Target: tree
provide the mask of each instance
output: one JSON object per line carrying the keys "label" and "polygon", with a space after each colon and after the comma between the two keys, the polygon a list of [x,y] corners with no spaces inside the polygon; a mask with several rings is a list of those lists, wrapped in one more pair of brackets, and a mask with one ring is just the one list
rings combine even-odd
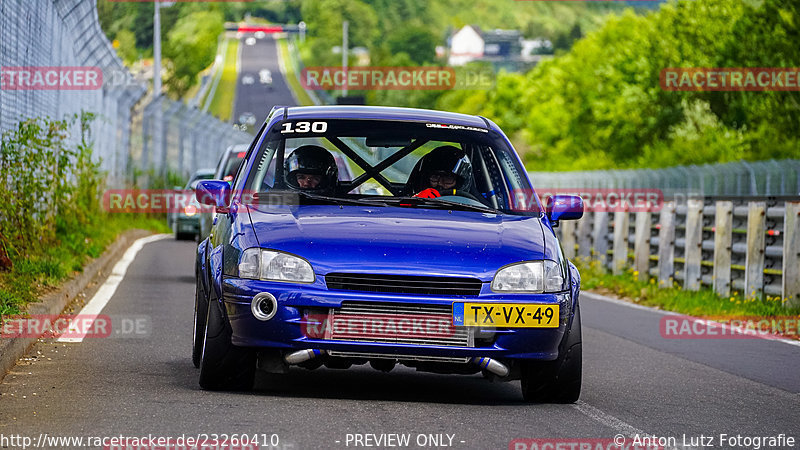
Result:
{"label": "tree", "polygon": [[164,53],[170,60],[171,73],[166,83],[168,89],[170,93],[180,97],[194,84],[197,74],[212,63],[215,57],[219,36],[224,32],[224,21],[222,13],[215,11],[197,11],[179,19],[174,28],[168,33]]}
{"label": "tree", "polygon": [[427,28],[422,26],[407,25],[401,28],[396,32],[391,34],[387,41],[390,51],[394,54],[405,52],[414,64],[419,65],[432,62],[435,57],[435,50],[438,40],[434,33]]}
{"label": "tree", "polygon": [[136,47],[136,42],[135,35],[131,31],[122,29],[115,36],[117,55],[127,64],[132,64],[138,57],[139,53]]}

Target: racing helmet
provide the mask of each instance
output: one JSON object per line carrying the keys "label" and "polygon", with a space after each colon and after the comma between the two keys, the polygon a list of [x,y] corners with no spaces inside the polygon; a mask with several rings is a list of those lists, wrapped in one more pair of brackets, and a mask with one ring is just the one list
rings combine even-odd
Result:
{"label": "racing helmet", "polygon": [[453,174],[456,178],[455,190],[464,191],[470,191],[473,181],[473,172],[471,164],[464,151],[452,146],[441,146],[436,148],[420,159],[414,169],[410,178],[414,184],[411,189],[416,193],[428,187],[428,180],[431,175],[439,172],[443,172]]}
{"label": "racing helmet", "polygon": [[[286,159],[284,163],[286,185],[291,189],[309,191],[317,193],[328,194],[335,192],[338,181],[338,169],[333,155],[325,149],[319,146],[313,145],[303,145],[294,150]],[[297,181],[297,173],[315,175],[319,175],[321,178],[319,185],[314,188],[301,188]]]}

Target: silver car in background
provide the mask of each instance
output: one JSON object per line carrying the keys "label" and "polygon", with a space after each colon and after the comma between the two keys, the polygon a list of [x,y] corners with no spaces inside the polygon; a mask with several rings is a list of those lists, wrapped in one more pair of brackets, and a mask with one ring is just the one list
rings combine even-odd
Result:
{"label": "silver car in background", "polygon": [[192,175],[184,188],[176,187],[175,191],[181,191],[182,197],[186,200],[177,208],[172,208],[167,214],[167,221],[174,234],[176,240],[193,239],[198,237],[200,229],[200,205],[195,198],[194,191],[198,182],[202,180],[212,179],[215,173],[214,169],[207,168],[198,170]]}

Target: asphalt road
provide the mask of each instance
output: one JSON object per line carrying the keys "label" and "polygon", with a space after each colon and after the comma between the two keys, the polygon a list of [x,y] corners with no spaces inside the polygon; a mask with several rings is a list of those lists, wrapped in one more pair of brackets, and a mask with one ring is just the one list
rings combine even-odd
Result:
{"label": "asphalt road", "polygon": [[[240,69],[237,89],[233,112],[233,120],[237,121],[242,114],[248,112],[254,114],[256,118],[256,128],[260,127],[272,107],[277,105],[286,106],[295,106],[296,103],[286,82],[279,68],[277,43],[270,34],[262,39],[256,39],[255,45],[246,45],[247,37],[253,37],[253,34],[246,34],[241,38],[240,47]],[[264,69],[270,70],[273,79],[272,88],[260,83],[259,72]],[[253,84],[244,84],[242,80],[248,77],[252,78]]]}
{"label": "asphalt road", "polygon": [[411,433],[410,448],[417,448],[417,436],[453,437],[451,447],[467,449],[509,448],[509,443],[516,438],[566,439],[613,438],[616,434],[669,437],[713,436],[719,449],[718,435],[769,436],[785,433],[800,439],[800,347],[776,341],[748,340],[669,341],[659,337],[658,324],[661,314],[583,295],[581,299],[584,325],[584,386],[580,402],[574,405],[531,405],[522,403],[518,383],[489,382],[481,377],[419,373],[401,366],[386,375],[364,366],[347,370],[294,369],[287,375],[260,376],[254,393],[204,392],[197,384],[198,372],[190,361],[193,300],[193,256],[196,244],[165,239],[143,246],[103,313],[116,317],[146,318],[139,337],[86,339],[78,344],[41,340],[0,384],[0,438],[16,435],[37,438],[44,432],[49,436],[156,436],[175,439],[184,435],[235,433],[277,435],[280,448],[351,448],[355,433]]}

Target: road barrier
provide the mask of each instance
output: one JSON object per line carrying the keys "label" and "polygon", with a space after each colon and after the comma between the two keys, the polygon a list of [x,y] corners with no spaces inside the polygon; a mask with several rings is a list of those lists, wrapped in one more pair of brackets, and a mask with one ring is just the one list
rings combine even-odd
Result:
{"label": "road barrier", "polygon": [[579,221],[562,221],[557,229],[566,258],[583,257],[599,261],[609,270],[617,274],[632,267],[640,280],[656,279],[660,287],[670,287],[677,284],[688,290],[698,290],[702,286],[710,286],[721,296],[728,296],[733,291],[741,292],[747,298],[760,298],[765,295],[778,296],[789,306],[800,306],[800,196],[736,197],[692,196],[684,198],[669,197],[658,211],[588,211]]}

